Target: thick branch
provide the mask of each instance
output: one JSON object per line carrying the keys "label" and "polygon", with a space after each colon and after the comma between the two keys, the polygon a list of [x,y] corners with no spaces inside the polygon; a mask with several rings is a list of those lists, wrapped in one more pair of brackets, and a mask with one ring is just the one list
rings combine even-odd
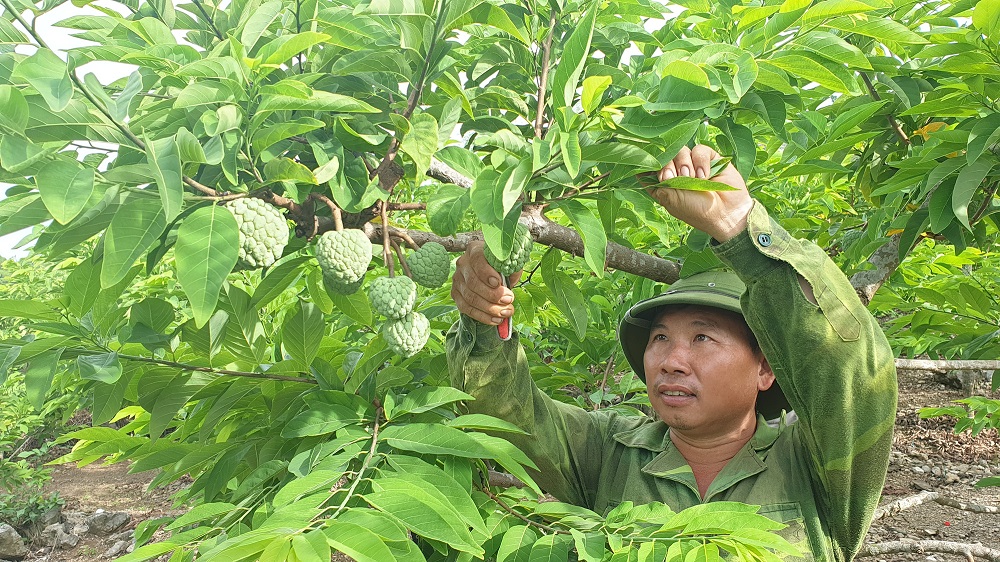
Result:
{"label": "thick branch", "polygon": [[938,360],[910,359],[900,358],[895,360],[896,370],[918,370],[940,372],[945,372],[953,370],[995,370],[1000,369],[1000,361],[994,360]]}
{"label": "thick branch", "polygon": [[238,371],[199,366],[182,363],[139,356],[119,354],[120,358],[128,360],[155,364],[169,367],[173,367],[184,371],[199,372],[204,372],[214,374],[247,378],[261,379],[316,384],[315,379],[310,378],[296,377],[255,372]]}
{"label": "thick branch", "polygon": [[972,557],[980,558],[992,562],[1000,562],[1000,551],[979,545],[944,541],[936,541],[932,540],[918,541],[904,540],[906,541],[892,541],[865,546],[856,557],[861,558],[883,556],[887,554],[936,552],[940,553],[960,555],[972,560]]}
{"label": "thick branch", "polygon": [[983,514],[1000,514],[1000,508],[993,506],[988,506],[964,502],[953,498],[942,495],[938,492],[925,491],[923,492],[896,500],[876,509],[872,518],[873,522],[896,514],[900,512],[929,502],[933,502],[964,511]]}
{"label": "thick branch", "polygon": [[879,288],[891,275],[900,264],[899,255],[899,247],[901,234],[894,234],[869,258],[868,262],[873,265],[874,269],[859,271],[852,276],[850,281],[863,303],[867,306]]}

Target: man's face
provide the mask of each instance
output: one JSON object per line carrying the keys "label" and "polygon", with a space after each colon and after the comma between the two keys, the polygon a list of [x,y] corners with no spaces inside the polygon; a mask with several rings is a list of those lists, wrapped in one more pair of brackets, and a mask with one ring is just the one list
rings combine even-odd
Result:
{"label": "man's face", "polygon": [[755,427],[755,403],[758,392],[769,388],[775,378],[762,354],[753,350],[748,339],[745,325],[737,314],[716,308],[696,306],[669,307],[654,320],[644,355],[644,365],[649,399],[655,411],[671,428],[693,438],[721,437],[747,427]]}

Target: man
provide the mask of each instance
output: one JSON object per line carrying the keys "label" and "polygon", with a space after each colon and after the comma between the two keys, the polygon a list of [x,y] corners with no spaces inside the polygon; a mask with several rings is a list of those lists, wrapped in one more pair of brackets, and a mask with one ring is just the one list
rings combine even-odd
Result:
{"label": "man", "polygon": [[[537,482],[555,497],[605,513],[622,501],[660,501],[678,510],[703,502],[727,500],[762,505],[760,513],[789,525],[783,533],[816,560],[850,561],[859,550],[884,483],[895,417],[896,384],[892,353],[884,336],[838,267],[815,244],[791,238],[749,194],[742,178],[731,165],[712,179],[733,187],[736,191],[700,192],[659,188],[650,194],[674,216],[712,236],[714,251],[734,273],[710,272],[676,282],[665,294],[633,306],[620,325],[619,336],[628,362],[645,383],[658,420],[587,411],[551,400],[533,385],[524,352],[515,339],[502,343],[494,326],[513,313],[513,296],[483,258],[481,245],[472,246],[459,261],[451,292],[463,316],[447,336],[451,383],[477,397],[468,409],[502,417],[530,434],[510,439],[538,465]],[[708,177],[711,162],[720,155],[706,146],[685,149],[659,172],[660,181],[674,176]],[[799,420],[790,424],[782,415],[773,428],[763,420],[791,407]]]}

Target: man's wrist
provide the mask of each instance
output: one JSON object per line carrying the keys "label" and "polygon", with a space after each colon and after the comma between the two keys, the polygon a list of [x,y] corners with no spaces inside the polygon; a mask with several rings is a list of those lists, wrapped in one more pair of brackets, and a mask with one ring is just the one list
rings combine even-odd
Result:
{"label": "man's wrist", "polygon": [[705,231],[715,240],[720,243],[726,242],[746,230],[748,222],[748,217],[756,201],[751,199],[748,205],[739,209],[716,224],[712,226],[712,231]]}

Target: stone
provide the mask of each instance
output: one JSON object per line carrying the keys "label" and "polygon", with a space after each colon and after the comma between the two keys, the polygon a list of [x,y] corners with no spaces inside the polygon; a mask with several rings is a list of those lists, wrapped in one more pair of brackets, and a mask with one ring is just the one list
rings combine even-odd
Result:
{"label": "stone", "polygon": [[29,552],[22,538],[12,526],[0,522],[0,558],[16,560],[24,559]]}
{"label": "stone", "polygon": [[113,558],[118,556],[124,553],[128,548],[130,544],[130,541],[123,540],[119,540],[103,554],[105,558]]}
{"label": "stone", "polygon": [[945,484],[952,484],[959,483],[961,480],[959,476],[953,473],[947,473],[945,477]]}
{"label": "stone", "polygon": [[111,512],[99,510],[87,518],[87,523],[92,534],[107,535],[112,534],[130,521],[130,515],[125,512]]}
{"label": "stone", "polygon": [[70,549],[76,546],[80,542],[80,537],[76,534],[66,531],[64,524],[57,523],[46,526],[42,533],[43,540],[46,545],[56,549]]}
{"label": "stone", "polygon": [[916,474],[922,474],[925,472],[923,468],[919,466],[916,466],[912,467],[912,472]]}
{"label": "stone", "polygon": [[916,480],[912,482],[912,486],[919,490],[926,491],[933,491],[933,487],[929,485],[926,481],[922,480]]}
{"label": "stone", "polygon": [[940,476],[942,475],[942,471],[940,467],[936,466],[935,466],[931,468],[931,473],[936,476]]}

